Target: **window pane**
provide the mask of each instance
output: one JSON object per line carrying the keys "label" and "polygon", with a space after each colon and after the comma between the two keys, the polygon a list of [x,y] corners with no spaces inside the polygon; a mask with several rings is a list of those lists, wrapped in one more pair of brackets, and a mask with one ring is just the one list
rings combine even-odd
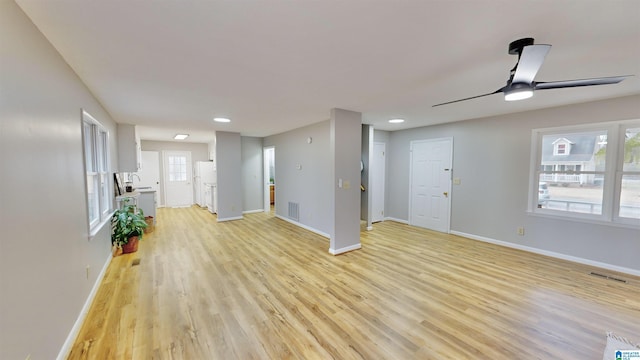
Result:
{"label": "window pane", "polygon": [[87,183],[88,203],[89,219],[89,223],[92,224],[99,219],[99,192],[98,175],[87,175]]}
{"label": "window pane", "polygon": [[640,175],[623,175],[622,180],[619,215],[621,217],[640,219]]}
{"label": "window pane", "polygon": [[98,172],[107,172],[108,168],[107,155],[108,157],[108,147],[107,149],[108,144],[107,133],[103,131],[99,131],[98,136],[98,151],[97,155],[98,161]]}
{"label": "window pane", "polygon": [[101,173],[100,176],[100,187],[101,191],[100,202],[100,209],[103,214],[109,210],[110,209],[109,200],[108,174],[106,173]]}
{"label": "window pane", "polygon": [[[549,183],[544,179],[548,178],[549,174],[541,174],[538,192],[538,207],[554,210],[590,214],[602,214],[603,190],[603,181],[596,181],[590,180],[586,186],[587,181],[581,186],[579,183],[566,181],[562,182],[557,181]],[[573,176],[586,176],[594,178],[594,175],[579,175],[558,173],[560,174],[550,174],[556,176],[555,180],[562,179],[574,179]]]}
{"label": "window pane", "polygon": [[630,128],[626,130],[625,135],[624,156],[623,171],[640,171],[640,128]]}
{"label": "window pane", "polygon": [[169,156],[168,163],[169,161],[169,181],[187,181],[187,175],[186,156]]}
{"label": "window pane", "polygon": [[550,183],[563,185],[572,184],[595,185],[596,177],[578,173],[581,172],[604,172],[607,144],[607,130],[550,134],[542,136],[541,162],[538,167],[544,174],[543,180]]}
{"label": "window pane", "polygon": [[93,148],[94,150],[93,144],[94,140],[93,133],[93,126],[88,123],[83,123],[84,140],[86,168],[86,172],[91,172],[95,171],[94,166],[94,153]]}

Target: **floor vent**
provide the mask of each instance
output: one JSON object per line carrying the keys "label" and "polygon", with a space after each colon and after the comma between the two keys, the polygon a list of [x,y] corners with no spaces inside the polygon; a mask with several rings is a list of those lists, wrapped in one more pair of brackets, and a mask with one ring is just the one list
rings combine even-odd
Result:
{"label": "floor vent", "polygon": [[292,202],[288,202],[288,218],[293,219],[291,220],[299,221],[299,204],[297,203]]}
{"label": "floor vent", "polygon": [[590,272],[590,274],[588,275],[596,276],[601,278],[615,281],[623,283],[627,283],[627,281],[623,279],[599,273],[594,272]]}

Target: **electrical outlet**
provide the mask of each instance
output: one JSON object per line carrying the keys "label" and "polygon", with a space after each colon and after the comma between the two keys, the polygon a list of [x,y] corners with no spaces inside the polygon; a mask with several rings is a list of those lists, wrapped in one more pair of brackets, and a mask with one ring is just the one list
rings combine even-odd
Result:
{"label": "electrical outlet", "polygon": [[453,184],[456,185],[460,185],[461,183],[461,179],[459,178],[453,178]]}
{"label": "electrical outlet", "polygon": [[517,234],[521,236],[524,236],[525,232],[525,231],[524,227],[518,227],[517,230]]}

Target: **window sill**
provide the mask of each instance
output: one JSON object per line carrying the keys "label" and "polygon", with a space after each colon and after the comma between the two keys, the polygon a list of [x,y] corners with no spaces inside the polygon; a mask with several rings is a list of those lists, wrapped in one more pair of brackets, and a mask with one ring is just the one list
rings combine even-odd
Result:
{"label": "window sill", "polygon": [[612,226],[610,227],[633,229],[640,229],[640,224],[634,224],[617,222],[613,222],[601,220],[592,219],[570,216],[545,213],[535,212],[529,210],[526,215],[543,218],[556,220],[561,221],[570,221],[597,225]]}
{"label": "window sill", "polygon": [[105,225],[110,223],[111,218],[115,211],[111,211],[108,216],[104,217],[106,218],[100,222],[90,229],[89,236],[89,241],[92,241],[95,236],[100,232]]}

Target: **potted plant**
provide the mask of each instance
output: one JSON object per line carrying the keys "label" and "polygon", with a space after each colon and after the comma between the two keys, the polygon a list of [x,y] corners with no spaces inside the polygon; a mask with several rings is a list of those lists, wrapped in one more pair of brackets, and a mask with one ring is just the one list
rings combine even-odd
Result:
{"label": "potted plant", "polygon": [[143,238],[144,230],[147,226],[144,215],[142,210],[133,205],[129,205],[125,203],[123,207],[115,211],[111,219],[112,237],[111,237],[114,248],[114,256],[118,254],[121,248],[122,253],[131,253],[137,251],[138,241]]}

